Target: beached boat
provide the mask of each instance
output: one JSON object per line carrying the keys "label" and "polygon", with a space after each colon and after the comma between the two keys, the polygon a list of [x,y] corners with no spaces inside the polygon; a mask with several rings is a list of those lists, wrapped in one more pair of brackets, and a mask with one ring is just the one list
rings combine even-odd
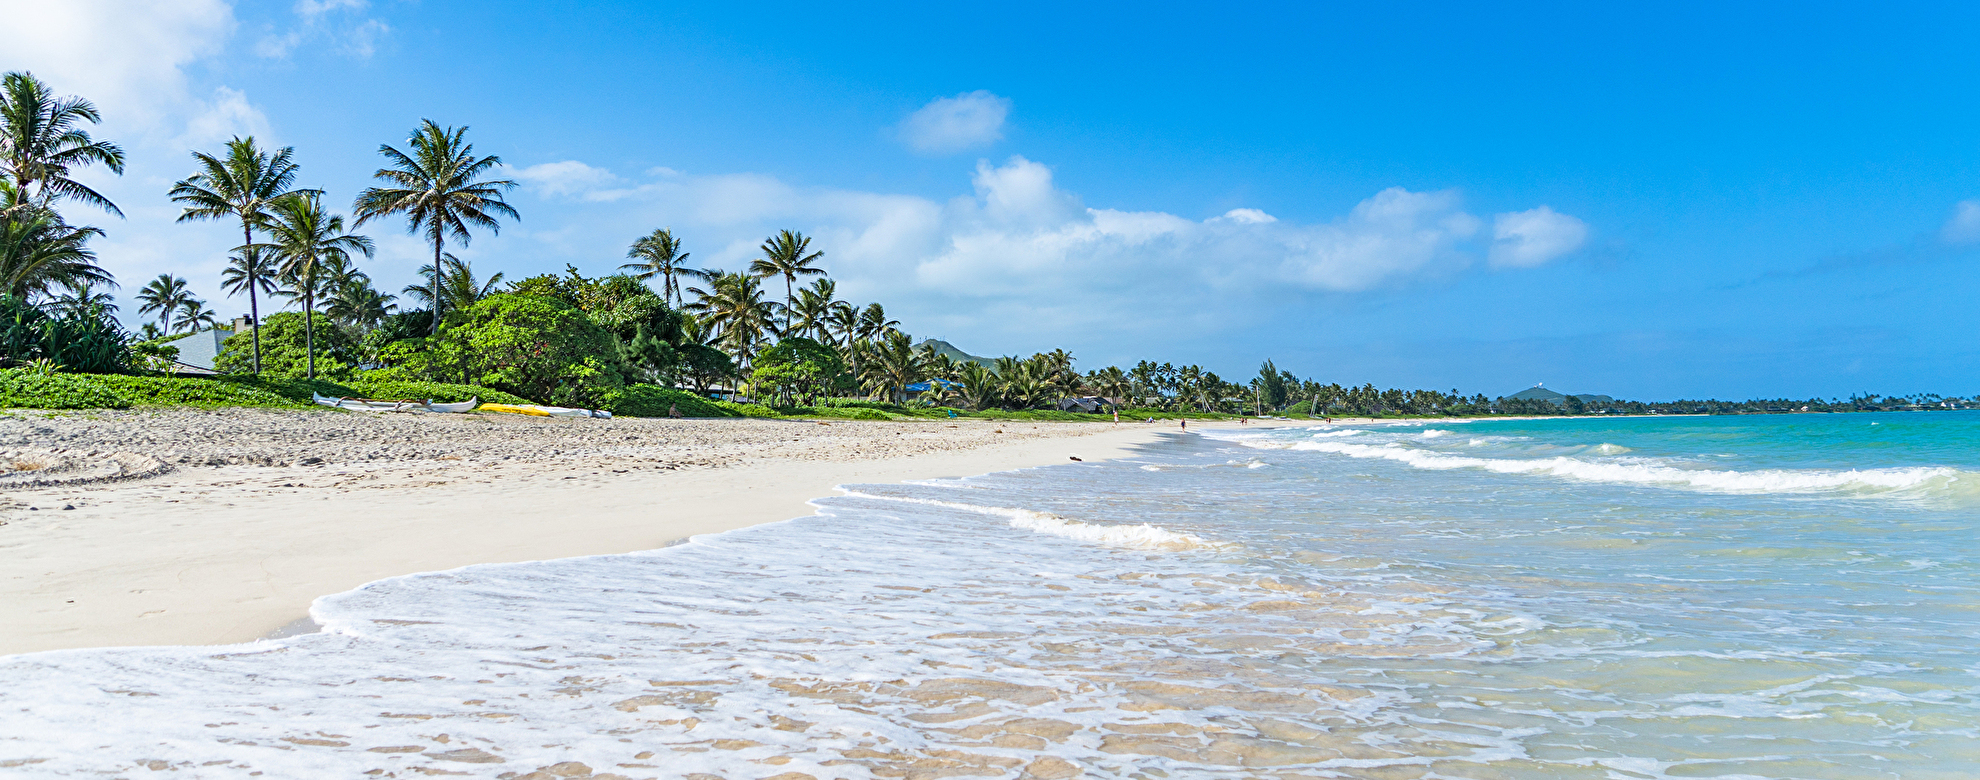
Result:
{"label": "beached boat", "polygon": [[609,419],[613,416],[609,411],[532,405],[502,404],[485,404],[479,407],[479,411],[484,411],[546,417],[579,417]]}
{"label": "beached boat", "polygon": [[472,411],[479,405],[478,396],[467,402],[447,403],[435,403],[429,400],[407,399],[373,399],[342,397],[332,398],[313,393],[313,400],[321,405],[355,411],[462,413]]}

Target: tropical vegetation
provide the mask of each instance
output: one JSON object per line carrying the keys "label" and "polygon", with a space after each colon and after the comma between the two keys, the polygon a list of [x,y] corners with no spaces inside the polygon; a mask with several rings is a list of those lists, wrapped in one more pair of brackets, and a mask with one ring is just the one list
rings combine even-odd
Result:
{"label": "tropical vegetation", "polygon": [[[175,337],[215,326],[218,316],[185,276],[164,271],[134,291],[135,334],[118,323],[114,280],[90,245],[106,231],[76,220],[75,206],[121,217],[119,207],[77,178],[87,168],[123,172],[124,150],[89,133],[103,118],[89,100],[60,94],[30,73],[0,74],[0,406],[66,408],[170,403],[306,406],[312,393],[551,403],[604,408],[628,415],[743,416],[795,415],[860,419],[967,416],[1089,420],[1099,410],[1136,418],[1265,414],[1294,416],[1678,413],[1964,408],[1980,401],[1936,396],[1645,404],[1592,395],[1537,399],[1322,383],[1264,363],[1254,377],[1231,380],[1201,366],[1148,362],[1081,370],[1066,350],[978,359],[935,340],[915,340],[881,303],[846,300],[827,271],[826,249],[795,229],[768,235],[737,271],[689,266],[688,238],[663,227],[632,237],[615,273],[589,277],[576,267],[517,279],[478,273],[463,252],[477,233],[495,234],[521,214],[503,198],[516,182],[500,178],[501,158],[478,153],[464,128],[422,120],[401,145],[381,144],[376,184],[356,194],[347,221],[322,189],[304,187],[297,150],[236,136],[217,151],[193,151],[193,172],[164,193],[180,208],[179,221],[224,221],[241,232],[217,280],[225,294],[247,297],[246,327],[226,340],[212,380],[172,376]],[[374,241],[355,231],[372,222],[400,220],[430,248],[431,259],[397,295],[380,291],[359,264],[374,256]],[[264,317],[259,306],[266,297],[290,309]]]}

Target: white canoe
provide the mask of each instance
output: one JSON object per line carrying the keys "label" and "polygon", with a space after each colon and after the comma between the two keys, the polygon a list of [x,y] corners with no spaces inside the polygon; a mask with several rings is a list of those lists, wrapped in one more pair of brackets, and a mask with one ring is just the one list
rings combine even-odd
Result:
{"label": "white canoe", "polygon": [[430,401],[414,400],[387,400],[340,397],[332,398],[313,393],[313,400],[321,405],[355,411],[462,413],[471,411],[479,405],[478,396],[467,402],[449,403],[434,403]]}

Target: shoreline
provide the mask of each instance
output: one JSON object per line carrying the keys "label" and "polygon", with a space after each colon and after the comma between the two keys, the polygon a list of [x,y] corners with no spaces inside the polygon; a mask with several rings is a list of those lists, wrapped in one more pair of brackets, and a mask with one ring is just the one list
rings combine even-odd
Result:
{"label": "shoreline", "polygon": [[[254,443],[223,435],[218,449],[155,447],[180,466],[157,477],[9,490],[0,512],[0,647],[0,655],[109,646],[225,645],[312,631],[307,612],[315,599],[395,576],[473,565],[627,553],[660,548],[700,535],[807,516],[813,499],[831,495],[839,485],[962,476],[1120,457],[1178,427],[1137,423],[976,422],[716,421],[666,422],[498,420],[484,429],[477,422],[397,415],[340,420],[332,442],[370,433],[345,462],[286,460],[294,442],[264,433]],[[73,416],[0,419],[0,444],[17,426],[91,446],[123,421]],[[191,429],[217,421],[246,436],[273,414],[226,411],[158,415],[146,422]],[[367,446],[421,447],[422,428],[435,426],[452,447],[416,460],[367,460]],[[583,451],[550,446],[533,456],[510,453],[532,438],[567,433],[633,440]],[[1236,424],[1201,422],[1195,428],[1240,428]],[[1259,421],[1264,428],[1304,421]]]}

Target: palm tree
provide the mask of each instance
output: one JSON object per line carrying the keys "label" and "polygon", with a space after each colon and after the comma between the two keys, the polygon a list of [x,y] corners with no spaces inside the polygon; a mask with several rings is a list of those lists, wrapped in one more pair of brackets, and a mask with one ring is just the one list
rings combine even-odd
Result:
{"label": "palm tree", "polygon": [[76,199],[122,217],[122,212],[102,194],[70,178],[71,170],[99,163],[121,176],[124,166],[124,151],[110,142],[92,140],[81,124],[100,124],[101,115],[90,101],[77,97],[56,97],[48,86],[28,72],[10,72],[0,77],[0,170],[10,182],[21,202],[46,209],[59,199]]}
{"label": "palm tree", "polygon": [[72,280],[64,284],[64,291],[53,298],[46,307],[56,313],[71,317],[79,317],[93,312],[102,315],[114,314],[118,309],[113,296],[107,292],[97,292],[90,281],[84,280]]}
{"label": "palm tree", "polygon": [[634,271],[633,276],[643,281],[659,276],[663,279],[662,298],[677,308],[681,305],[680,287],[675,276],[707,279],[705,272],[681,266],[691,254],[679,251],[682,243],[663,227],[635,241],[628,250],[627,258],[639,261],[622,265],[621,270]]}
{"label": "palm tree", "polygon": [[756,346],[767,336],[777,335],[775,316],[778,304],[763,300],[759,277],[745,274],[716,272],[707,289],[689,288],[699,299],[683,307],[688,311],[700,315],[705,326],[717,331],[719,340],[738,358],[738,362],[747,365],[754,354]]}
{"label": "palm tree", "polygon": [[394,297],[376,290],[371,284],[369,279],[359,272],[343,277],[333,288],[326,302],[326,314],[339,323],[349,328],[367,329],[376,327],[397,308]]}
{"label": "palm tree", "polygon": [[160,324],[168,335],[176,331],[172,322],[172,317],[185,301],[193,299],[186,280],[168,273],[161,275],[141,288],[135,297],[141,304],[138,309],[138,314],[158,313]]}
{"label": "palm tree", "polygon": [[[251,258],[258,258],[260,254],[258,250],[254,252],[241,252],[229,255],[228,266],[222,273],[222,290],[230,295],[248,294],[251,302],[250,321],[251,327],[257,330],[259,326],[258,307],[258,294],[277,294],[279,288],[275,270],[267,263]],[[252,334],[252,340],[255,347],[255,370],[259,372],[259,341],[257,332]]]}
{"label": "palm tree", "polygon": [[449,253],[443,255],[441,269],[436,282],[433,265],[421,267],[420,274],[427,280],[426,284],[407,286],[401,290],[411,298],[433,308],[446,308],[462,310],[495,293],[505,274],[499,272],[484,281],[477,281],[469,263]]}
{"label": "palm tree", "polygon": [[750,267],[750,273],[765,278],[780,276],[786,281],[787,295],[785,306],[785,331],[790,330],[792,312],[795,302],[794,285],[797,276],[823,275],[825,271],[812,265],[824,255],[822,251],[807,253],[811,239],[791,230],[783,230],[770,238],[760,247],[764,256],[753,261]]}
{"label": "palm tree", "polygon": [[375,248],[370,238],[346,232],[343,216],[328,213],[323,207],[319,193],[310,191],[290,195],[274,202],[266,226],[270,241],[262,247],[279,266],[279,274],[301,293],[305,315],[307,378],[314,380],[313,329],[314,301],[324,283],[333,278],[336,271],[347,271],[351,252],[357,252],[369,257]]}
{"label": "palm tree", "polygon": [[797,320],[796,334],[811,334],[823,341],[828,318],[836,301],[836,285],[830,278],[819,278],[811,287],[798,290],[793,313]]}
{"label": "palm tree", "polygon": [[216,322],[214,311],[205,307],[205,303],[197,298],[189,298],[182,301],[172,315],[172,323],[175,330],[181,329],[190,332],[196,332],[200,326],[213,327]]}
{"label": "palm tree", "polygon": [[1088,378],[1089,383],[1101,396],[1126,402],[1130,393],[1131,382],[1126,372],[1116,366],[1108,366],[1107,368],[1096,371]]}
{"label": "palm tree", "polygon": [[22,210],[9,219],[0,219],[0,292],[22,298],[50,295],[55,288],[80,283],[115,285],[109,272],[95,264],[96,255],[86,244],[90,238],[103,235],[101,230],[90,227],[74,227],[64,224],[51,212],[43,210]]}
{"label": "palm tree", "polygon": [[230,257],[230,267],[223,275],[223,289],[234,295],[244,291],[250,299],[250,319],[256,326],[252,332],[252,364],[255,375],[261,371],[259,334],[258,293],[272,291],[271,269],[267,268],[255,246],[253,229],[268,220],[271,204],[292,192],[291,185],[300,168],[293,160],[293,147],[284,147],[271,154],[256,147],[253,137],[235,137],[226,144],[225,159],[201,152],[192,152],[200,170],[175,184],[168,194],[174,202],[185,204],[177,222],[235,217],[241,222],[245,247],[238,257]]}
{"label": "palm tree", "polygon": [[886,333],[885,337],[867,345],[866,385],[878,398],[884,394],[897,402],[905,401],[906,386],[928,378],[928,369],[924,354],[914,348],[908,335],[897,330]]}
{"label": "palm tree", "polygon": [[857,328],[858,335],[863,339],[876,340],[893,329],[901,323],[895,320],[888,319],[881,304],[876,302],[870,304],[860,312]]}
{"label": "palm tree", "polygon": [[979,363],[971,361],[960,365],[957,378],[962,384],[961,392],[964,400],[972,409],[980,411],[992,407],[999,401],[999,382],[996,374]]}
{"label": "palm tree", "polygon": [[[466,246],[471,240],[470,226],[480,226],[499,234],[498,215],[519,220],[519,213],[502,199],[502,192],[516,186],[514,181],[482,178],[501,163],[499,156],[474,157],[472,144],[465,142],[466,127],[446,128],[424,119],[409,140],[411,155],[384,144],[379,151],[391,165],[375,172],[374,177],[395,186],[366,188],[354,203],[356,226],[393,214],[404,214],[408,221],[408,233],[423,233],[433,248],[435,273],[441,273],[445,241],[450,235]],[[435,297],[433,311],[433,333],[439,334],[443,301]]]}
{"label": "palm tree", "polygon": [[824,318],[824,324],[827,329],[838,334],[837,343],[841,349],[849,350],[857,337],[860,312],[850,304],[842,301],[832,303]]}

